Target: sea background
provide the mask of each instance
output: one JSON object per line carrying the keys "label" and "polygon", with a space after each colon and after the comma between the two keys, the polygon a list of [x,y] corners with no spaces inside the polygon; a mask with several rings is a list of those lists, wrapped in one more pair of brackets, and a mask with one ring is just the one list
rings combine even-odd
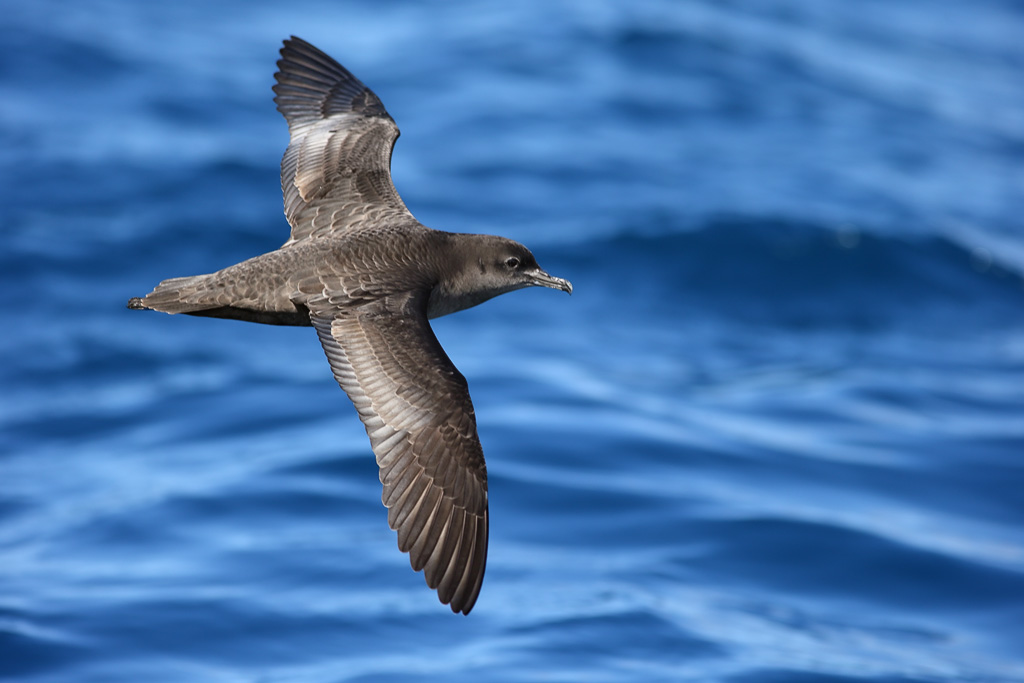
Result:
{"label": "sea background", "polygon": [[[0,1],[0,314],[0,679],[38,683],[109,681],[714,681],[737,683],[1024,681],[1024,8],[1013,0],[918,0],[401,2]],[[277,167],[288,137],[269,90],[281,40],[296,33],[340,60],[379,95],[403,131],[392,162],[396,186],[417,218],[436,229],[502,234],[530,245],[544,268],[575,283],[573,297],[543,289],[513,293],[433,324],[442,343],[470,383],[490,475],[490,557],[482,594],[471,616],[452,615],[409,567],[388,527],[367,438],[311,330],[129,311],[123,305],[164,278],[212,271],[279,246],[286,238]]]}

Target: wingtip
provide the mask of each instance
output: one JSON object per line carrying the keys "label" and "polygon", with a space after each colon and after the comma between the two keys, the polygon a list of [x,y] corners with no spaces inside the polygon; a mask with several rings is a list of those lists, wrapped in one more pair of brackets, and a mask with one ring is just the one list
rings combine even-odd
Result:
{"label": "wingtip", "polygon": [[301,126],[327,118],[335,114],[349,113],[390,118],[379,99],[357,78],[337,61],[315,46],[295,35],[283,41],[272,88],[277,109],[286,119],[291,127],[297,125]]}
{"label": "wingtip", "polygon": [[279,52],[282,57],[282,61],[286,57],[286,53],[294,50],[313,47],[309,42],[295,35],[291,35],[283,40]]}
{"label": "wingtip", "polygon": [[146,307],[143,302],[143,299],[139,297],[131,297],[127,303],[126,308],[133,310],[144,310]]}
{"label": "wingtip", "polygon": [[[453,601],[450,606],[453,612],[462,614],[467,617],[474,607],[479,596],[481,582],[477,581],[476,585],[471,588],[472,593],[468,597],[458,601]],[[482,579],[482,574],[480,578]]]}

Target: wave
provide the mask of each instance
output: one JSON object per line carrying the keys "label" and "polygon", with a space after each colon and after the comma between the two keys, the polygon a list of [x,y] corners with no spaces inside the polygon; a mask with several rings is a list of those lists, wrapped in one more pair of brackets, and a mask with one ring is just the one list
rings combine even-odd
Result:
{"label": "wave", "polygon": [[897,236],[829,229],[815,224],[775,220],[717,219],[698,229],[673,234],[612,236],[577,246],[565,268],[592,271],[589,275],[598,279],[593,284],[609,297],[656,301],[670,306],[675,302],[761,318],[798,316],[818,320],[877,320],[909,315],[916,318],[934,311],[1005,320],[1020,317],[1024,304],[1024,277],[992,259],[989,254],[942,236]]}

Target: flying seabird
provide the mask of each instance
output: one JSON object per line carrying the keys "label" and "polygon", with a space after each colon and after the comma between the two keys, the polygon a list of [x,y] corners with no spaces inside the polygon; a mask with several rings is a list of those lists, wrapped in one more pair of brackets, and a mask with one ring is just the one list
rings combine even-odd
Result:
{"label": "flying seabird", "polygon": [[488,501],[486,469],[467,383],[441,347],[427,320],[472,307],[500,294],[536,285],[572,292],[571,282],[545,273],[525,245],[498,236],[449,233],[427,228],[415,219],[393,187],[389,162],[399,130],[378,97],[340,64],[310,44],[294,36],[284,41],[274,88],[276,105],[288,123],[291,138],[280,167],[285,214],[292,231],[283,247],[213,273],[164,280],[148,295],[128,301],[129,308],[315,328],[336,380],[355,405],[378,463],[390,528],[397,531],[399,548],[453,612],[469,613],[477,600],[485,569],[488,538]]}

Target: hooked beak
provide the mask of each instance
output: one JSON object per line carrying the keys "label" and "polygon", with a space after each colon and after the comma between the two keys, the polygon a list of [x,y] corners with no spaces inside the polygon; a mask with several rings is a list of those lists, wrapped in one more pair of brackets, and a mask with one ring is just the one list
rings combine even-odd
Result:
{"label": "hooked beak", "polygon": [[571,295],[573,288],[572,283],[565,279],[554,277],[539,269],[529,273],[533,285],[547,287],[554,289],[558,289]]}

